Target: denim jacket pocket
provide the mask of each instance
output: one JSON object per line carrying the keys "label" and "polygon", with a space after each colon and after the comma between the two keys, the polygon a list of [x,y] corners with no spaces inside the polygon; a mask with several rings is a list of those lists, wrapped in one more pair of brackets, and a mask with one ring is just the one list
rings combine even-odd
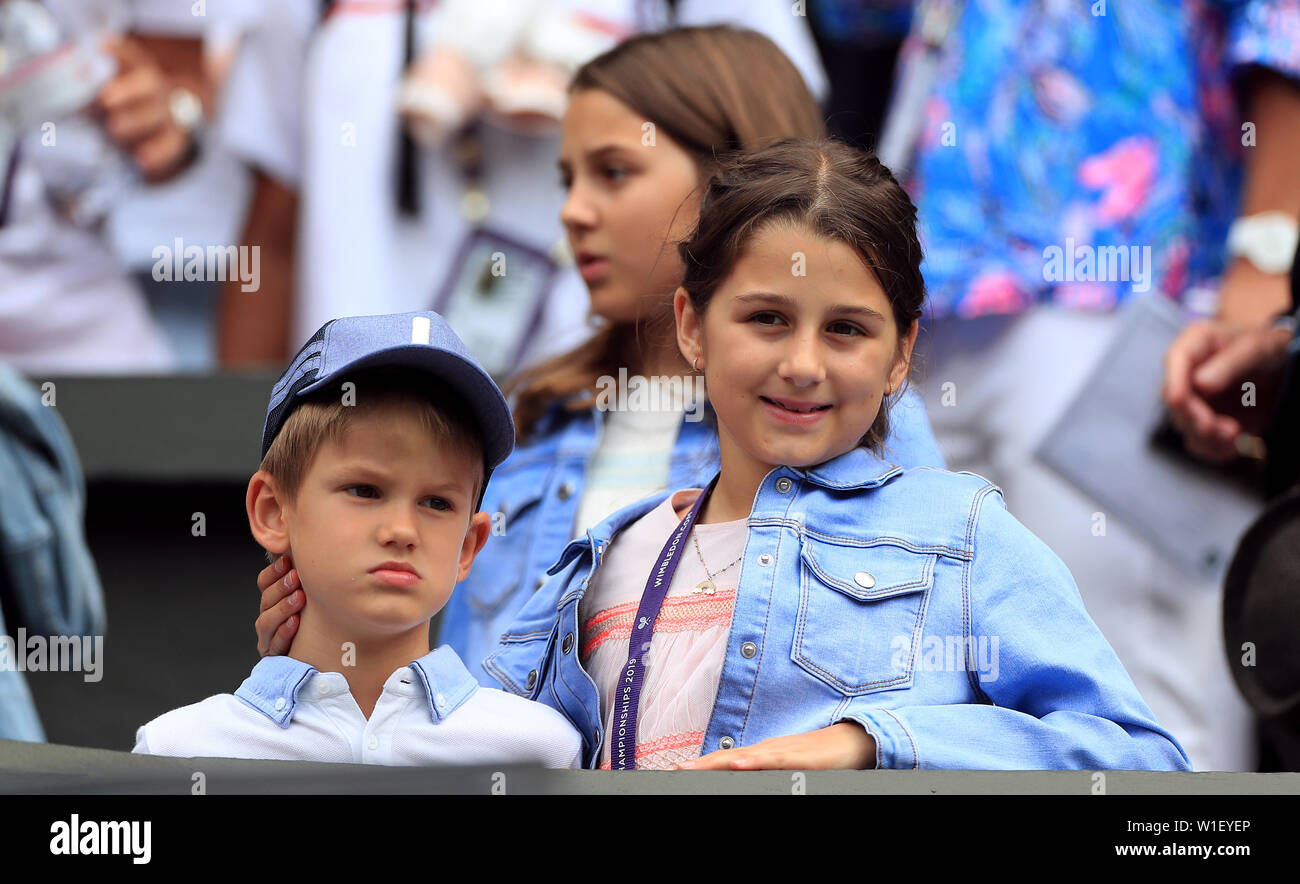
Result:
{"label": "denim jacket pocket", "polygon": [[529,570],[527,558],[536,509],[543,496],[542,488],[538,485],[528,489],[523,489],[511,499],[501,501],[493,514],[493,531],[499,522],[505,532],[499,537],[490,536],[481,556],[475,563],[475,568],[481,568],[481,576],[472,572],[463,588],[476,615],[486,620],[491,618],[506,602],[520,591],[522,582],[528,578]]}
{"label": "denim jacket pocket", "polygon": [[855,696],[910,684],[913,670],[912,649],[923,625],[928,592],[933,584],[936,554],[916,552],[893,544],[846,545],[806,538],[801,553],[799,607],[791,656],[793,662],[813,676],[846,695]]}
{"label": "denim jacket pocket", "polygon": [[505,634],[501,643],[483,662],[483,667],[507,690],[529,700],[537,699],[547,672],[559,627],[558,623],[548,632],[540,632],[523,635]]}

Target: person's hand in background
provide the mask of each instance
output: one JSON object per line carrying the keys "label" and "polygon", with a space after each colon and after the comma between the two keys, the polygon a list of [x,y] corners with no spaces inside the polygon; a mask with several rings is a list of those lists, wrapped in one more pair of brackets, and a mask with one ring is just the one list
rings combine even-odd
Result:
{"label": "person's hand in background", "polygon": [[[1239,440],[1243,433],[1259,435],[1265,431],[1272,416],[1271,395],[1275,393],[1289,345],[1295,335],[1292,328],[1270,324],[1243,324],[1225,320],[1196,321],[1185,328],[1166,353],[1162,399],[1176,428],[1183,434],[1187,451],[1210,463],[1225,463],[1240,455]],[[1248,382],[1254,387],[1242,389]]]}
{"label": "person's hand in background", "polygon": [[[118,62],[117,74],[100,89],[95,105],[105,131],[111,140],[134,161],[146,181],[153,183],[168,179],[187,166],[197,151],[192,129],[201,116],[202,102],[192,89],[183,89],[144,42],[129,36],[107,40],[103,46]],[[194,45],[182,49],[181,53],[193,52],[195,66],[200,65],[198,40],[169,41]],[[174,112],[173,102],[179,99],[182,111],[188,103],[191,119],[183,126],[180,112]]]}

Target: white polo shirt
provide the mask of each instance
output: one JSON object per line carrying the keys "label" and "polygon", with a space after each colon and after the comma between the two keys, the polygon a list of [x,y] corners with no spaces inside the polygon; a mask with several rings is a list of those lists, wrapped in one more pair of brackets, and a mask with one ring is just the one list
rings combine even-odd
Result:
{"label": "white polo shirt", "polygon": [[445,645],[391,674],[369,719],[365,719],[341,672],[319,672],[309,664],[287,656],[264,657],[234,694],[220,694],[161,715],[138,729],[134,753],[187,757],[211,757],[434,766],[496,764],[541,765],[550,768],[581,768],[581,736],[561,714],[545,705],[478,684],[453,649]]}

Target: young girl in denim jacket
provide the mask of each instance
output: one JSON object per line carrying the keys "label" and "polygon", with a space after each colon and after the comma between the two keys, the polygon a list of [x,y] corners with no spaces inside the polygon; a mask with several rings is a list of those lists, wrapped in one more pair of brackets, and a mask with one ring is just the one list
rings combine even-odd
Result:
{"label": "young girl in denim jacket", "polygon": [[914,207],[887,169],[872,157],[835,142],[799,138],[747,154],[719,171],[706,190],[694,235],[679,247],[686,273],[674,299],[679,351],[704,376],[716,418],[721,471],[703,494],[695,488],[655,496],[622,509],[570,543],[484,666],[506,689],[556,707],[582,732],[587,766],[616,768],[1190,768],[1185,751],[1154,719],[1120,662],[1085,611],[1070,573],[1052,552],[1008,513],[998,489],[978,476],[925,467],[904,469],[880,456],[888,428],[888,402],[906,384],[924,298]]}

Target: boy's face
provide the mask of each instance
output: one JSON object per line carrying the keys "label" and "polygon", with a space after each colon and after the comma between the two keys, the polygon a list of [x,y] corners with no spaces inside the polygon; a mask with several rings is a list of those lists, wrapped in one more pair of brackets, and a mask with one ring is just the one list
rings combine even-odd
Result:
{"label": "boy's face", "polygon": [[293,502],[283,504],[283,526],[292,558],[315,614],[371,635],[406,631],[428,620],[445,605],[456,582],[464,577],[487,536],[487,515],[472,513],[482,469],[482,454],[433,438],[411,409],[386,404],[353,423],[337,444],[327,441],[318,448]]}

